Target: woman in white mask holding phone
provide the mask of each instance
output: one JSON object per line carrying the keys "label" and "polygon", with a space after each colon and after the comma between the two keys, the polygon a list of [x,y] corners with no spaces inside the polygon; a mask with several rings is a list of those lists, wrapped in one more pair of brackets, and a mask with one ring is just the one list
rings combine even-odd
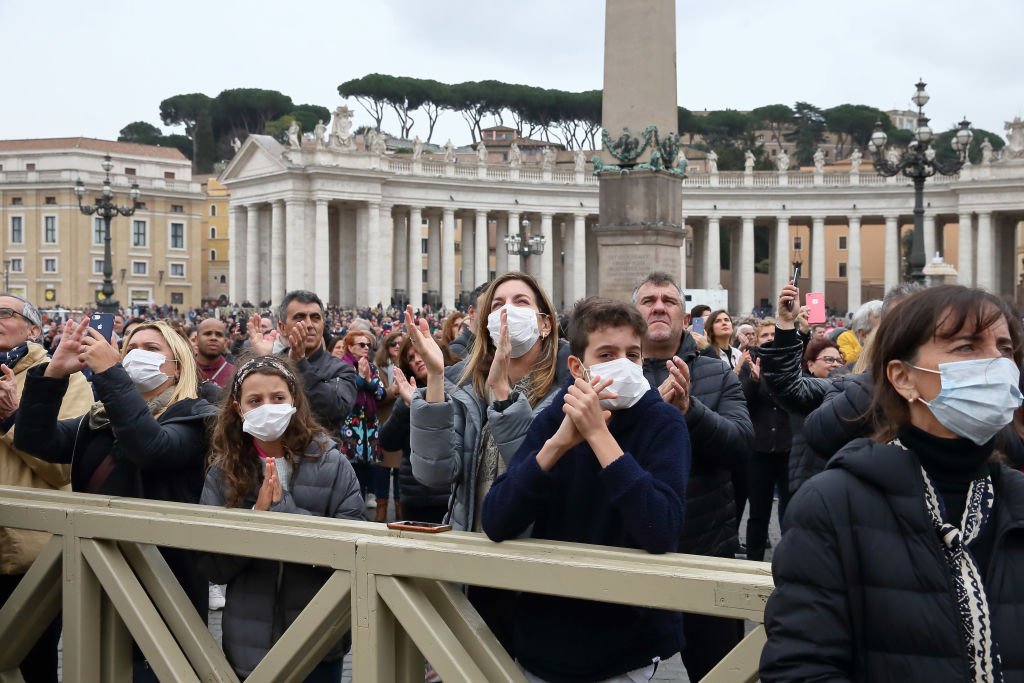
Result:
{"label": "woman in white mask holding phone", "polygon": [[[560,387],[559,374],[568,370],[559,360],[558,328],[552,304],[537,282],[527,274],[512,271],[495,279],[484,295],[482,305],[476,319],[476,339],[455,382],[445,380],[442,351],[430,335],[425,320],[414,321],[410,307],[406,314],[406,325],[413,345],[428,368],[426,390],[413,396],[410,418],[410,458],[414,477],[426,486],[452,490],[448,519],[455,529],[480,531],[480,509],[493,481],[502,474],[520,445],[535,414],[554,398]],[[509,609],[498,591],[471,588],[468,596],[506,647],[512,647],[500,613]]]}
{"label": "woman in white mask holding phone", "polygon": [[1004,301],[984,291],[945,284],[913,294],[879,324],[872,343],[871,370],[875,386],[872,409],[875,436],[853,440],[795,494],[786,513],[786,530],[772,560],[776,588],[766,606],[767,643],[762,651],[760,677],[764,681],[830,680],[859,681],[1024,681],[1024,650],[1019,631],[1024,615],[1024,475],[1001,462],[997,436],[1010,424],[1023,399],[1019,388],[1023,338],[1020,321]]}
{"label": "woman in white mask holding phone", "polygon": [[[209,468],[200,503],[207,505],[358,520],[362,521],[364,505],[355,472],[345,456],[312,415],[297,373],[287,360],[274,356],[258,356],[243,363],[237,370],[213,430]],[[246,678],[328,579],[331,571],[305,565],[221,555],[203,555],[199,564],[210,580],[227,586],[223,620],[223,648],[238,677]],[[340,680],[348,638],[341,639],[305,679],[308,683]]]}
{"label": "woman in white mask holding phone", "polygon": [[[71,463],[72,490],[80,492],[192,503],[197,503],[202,489],[207,445],[205,420],[217,412],[206,400],[197,398],[198,372],[189,341],[163,322],[137,324],[123,341],[122,351],[89,326],[88,317],[79,323],[67,322],[62,339],[50,362],[29,369],[13,436],[17,447],[49,462]],[[160,550],[204,621],[207,616],[208,582],[196,571],[193,553],[164,547]],[[88,413],[74,419],[57,420],[69,376],[86,368],[93,372],[93,387],[98,400]],[[147,680],[146,664],[136,657],[137,680]]]}

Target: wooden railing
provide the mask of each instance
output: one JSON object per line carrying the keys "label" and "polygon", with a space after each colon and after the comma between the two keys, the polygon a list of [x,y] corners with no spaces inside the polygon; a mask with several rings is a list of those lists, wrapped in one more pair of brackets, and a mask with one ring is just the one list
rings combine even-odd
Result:
{"label": "wooden railing", "polygon": [[[637,551],[535,540],[493,543],[479,534],[450,532],[433,536],[388,530],[381,524],[6,487],[0,487],[0,526],[48,531],[54,535],[0,613],[0,682],[21,681],[17,665],[52,619],[63,610],[63,672],[65,682],[131,681],[131,642],[133,638],[161,681],[238,682],[225,657],[155,547],[162,546],[315,565],[335,570],[325,585],[247,679],[251,683],[301,681],[349,628],[352,633],[355,682],[422,682],[424,658],[428,659],[446,682],[524,681],[522,674],[467,601],[459,583],[761,621],[772,583],[767,564],[673,554],[656,556]],[[755,681],[759,654],[765,639],[763,626],[756,627],[703,681]]]}

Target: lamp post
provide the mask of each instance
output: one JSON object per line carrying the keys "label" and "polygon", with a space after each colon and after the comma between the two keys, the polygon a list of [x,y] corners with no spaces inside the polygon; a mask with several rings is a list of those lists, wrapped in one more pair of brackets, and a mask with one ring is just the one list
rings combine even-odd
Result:
{"label": "lamp post", "polygon": [[518,234],[509,234],[504,239],[508,255],[519,256],[523,258],[527,258],[532,255],[539,255],[543,253],[547,239],[542,235],[531,235],[529,231],[531,225],[529,220],[524,218],[521,223],[524,233],[523,238]]}
{"label": "lamp post", "polygon": [[102,196],[92,205],[83,205],[82,201],[86,193],[84,182],[80,179],[76,182],[75,190],[80,210],[85,215],[96,215],[104,220],[104,251],[103,282],[100,294],[96,298],[97,307],[101,312],[116,313],[119,309],[119,302],[113,298],[114,291],[112,279],[111,228],[111,219],[116,215],[131,216],[140,206],[139,198],[140,194],[138,183],[133,181],[129,194],[132,200],[132,206],[118,206],[113,199],[114,194],[111,184],[110,172],[114,166],[108,153],[101,165],[105,172],[102,188]]}
{"label": "lamp post", "polygon": [[923,106],[931,99],[925,89],[926,85],[922,80],[916,84],[916,91],[911,101],[919,110],[913,138],[901,159],[888,160],[885,153],[887,138],[880,121],[876,123],[868,146],[874,158],[875,169],[882,176],[890,177],[901,173],[913,181],[915,202],[913,213],[914,217],[913,240],[909,263],[909,280],[924,284],[926,257],[924,250],[924,218],[923,195],[925,180],[937,173],[948,176],[956,174],[965,164],[970,143],[973,137],[969,122],[964,118],[959,124],[959,128],[950,143],[958,158],[945,163],[937,160],[935,150],[931,145],[934,133],[928,124],[930,119],[923,114]]}

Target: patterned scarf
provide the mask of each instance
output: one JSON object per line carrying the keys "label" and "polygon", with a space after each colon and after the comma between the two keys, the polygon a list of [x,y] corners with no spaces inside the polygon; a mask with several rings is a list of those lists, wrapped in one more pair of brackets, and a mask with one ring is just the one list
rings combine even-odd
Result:
{"label": "patterned scarf", "polygon": [[28,352],[28,347],[27,342],[22,342],[21,344],[5,352],[0,352],[0,364],[6,365],[13,370],[15,366]]}
{"label": "patterned scarf", "polygon": [[[968,546],[978,537],[990,518],[994,502],[994,490],[991,476],[972,481],[969,488],[962,520],[958,527],[943,520],[944,505],[926,471],[921,468],[925,491],[926,509],[942,545],[944,555],[953,579],[966,649],[971,664],[971,683],[1001,683],[1003,679],[997,645],[992,636],[991,615],[981,572]],[[892,444],[907,450],[897,439]]]}

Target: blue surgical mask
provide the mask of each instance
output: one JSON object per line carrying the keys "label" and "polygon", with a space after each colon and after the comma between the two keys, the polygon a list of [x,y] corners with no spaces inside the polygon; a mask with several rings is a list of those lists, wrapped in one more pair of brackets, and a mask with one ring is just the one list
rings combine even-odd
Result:
{"label": "blue surgical mask", "polygon": [[917,370],[940,375],[941,387],[939,394],[930,401],[918,398],[920,402],[926,405],[940,423],[951,431],[980,445],[987,443],[1004,427],[1012,421],[1014,413],[1024,399],[1019,387],[1020,372],[1015,363],[1007,358],[957,361],[939,364],[937,371],[912,365]]}

